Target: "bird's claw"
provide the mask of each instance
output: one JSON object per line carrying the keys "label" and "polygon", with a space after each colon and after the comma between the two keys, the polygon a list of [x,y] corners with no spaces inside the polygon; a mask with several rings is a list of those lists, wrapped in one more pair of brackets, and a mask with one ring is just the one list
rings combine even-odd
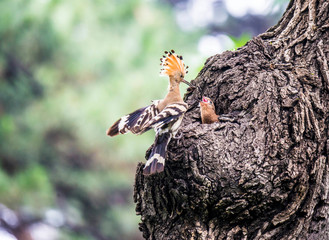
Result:
{"label": "bird's claw", "polygon": [[173,135],[173,139],[174,139],[178,140],[182,138],[183,134],[182,132],[178,132],[174,137]]}

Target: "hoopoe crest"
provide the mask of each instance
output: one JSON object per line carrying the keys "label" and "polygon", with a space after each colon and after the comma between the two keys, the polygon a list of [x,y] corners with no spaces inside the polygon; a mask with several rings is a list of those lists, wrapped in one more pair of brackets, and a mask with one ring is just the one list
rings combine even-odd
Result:
{"label": "hoopoe crest", "polygon": [[165,51],[166,56],[165,54],[163,57],[164,58],[160,58],[161,64],[159,64],[163,67],[160,72],[160,75],[174,76],[176,72],[180,73],[182,76],[183,77],[186,75],[188,66],[185,69],[185,63],[184,65],[183,57],[175,54],[174,50],[169,51],[171,52]]}

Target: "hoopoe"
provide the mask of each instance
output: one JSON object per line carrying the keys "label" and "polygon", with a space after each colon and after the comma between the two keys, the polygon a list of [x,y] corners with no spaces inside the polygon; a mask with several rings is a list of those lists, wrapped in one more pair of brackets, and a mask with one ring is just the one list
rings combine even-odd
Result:
{"label": "hoopoe", "polygon": [[210,98],[203,96],[202,99],[202,101],[200,101],[200,107],[202,124],[210,124],[215,122],[219,122],[219,117],[215,112],[215,108],[214,104],[211,100]]}
{"label": "hoopoe", "polygon": [[176,136],[177,131],[181,123],[183,116],[187,109],[188,105],[183,100],[181,96],[179,86],[181,82],[191,86],[190,83],[185,80],[184,77],[187,72],[182,57],[175,54],[174,49],[169,52],[165,51],[165,56],[160,59],[162,68],[159,75],[169,76],[169,89],[167,94],[164,99],[152,101],[151,105],[139,109],[127,115],[122,117],[113,124],[107,131],[107,135],[112,137],[120,134],[124,134],[128,132],[139,135],[153,128],[156,132],[155,143],[143,170],[143,175],[150,175],[164,170],[165,160],[165,155],[168,143],[170,142],[171,138]]}

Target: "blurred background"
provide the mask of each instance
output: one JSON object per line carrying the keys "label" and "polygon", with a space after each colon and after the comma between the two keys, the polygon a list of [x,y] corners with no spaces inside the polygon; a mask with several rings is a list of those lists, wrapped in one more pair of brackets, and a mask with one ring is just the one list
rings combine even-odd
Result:
{"label": "blurred background", "polygon": [[[186,80],[194,79],[207,58],[212,55],[243,46],[251,37],[263,32],[277,22],[288,4],[288,0],[98,0],[90,1],[56,0],[1,0],[0,5],[0,240],[63,240],[70,239],[83,240],[96,239],[133,240],[142,239],[138,226],[139,218],[134,212],[133,194],[134,176],[137,163],[144,160],[145,152],[155,139],[152,131],[140,136],[128,135],[110,138],[105,135],[106,129],[123,115],[143,106],[150,104],[150,100],[164,98],[168,83],[167,79],[159,76],[159,59],[165,50],[174,49],[179,55],[183,55],[185,62],[190,68]],[[182,93],[187,88],[182,86]]]}

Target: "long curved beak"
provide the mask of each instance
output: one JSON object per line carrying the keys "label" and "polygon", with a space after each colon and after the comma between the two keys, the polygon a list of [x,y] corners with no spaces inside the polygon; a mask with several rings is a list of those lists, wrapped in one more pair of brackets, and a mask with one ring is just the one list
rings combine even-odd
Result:
{"label": "long curved beak", "polygon": [[189,83],[189,82],[184,79],[181,81],[186,84],[191,87],[193,86]]}

